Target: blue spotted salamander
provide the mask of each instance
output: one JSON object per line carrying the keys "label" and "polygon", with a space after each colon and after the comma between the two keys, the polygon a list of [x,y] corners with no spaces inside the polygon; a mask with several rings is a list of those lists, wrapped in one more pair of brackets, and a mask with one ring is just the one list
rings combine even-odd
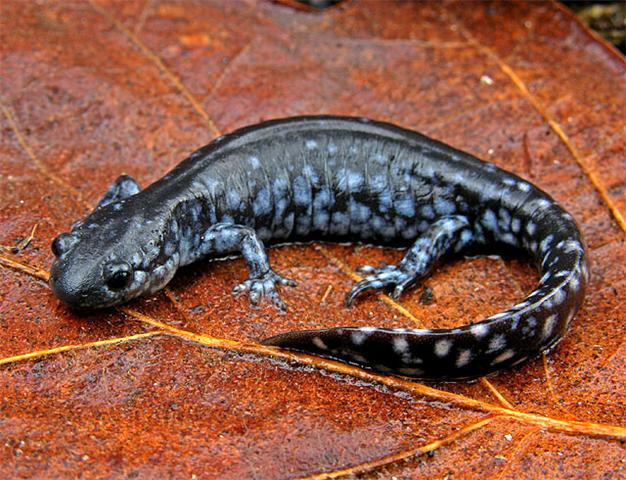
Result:
{"label": "blue spotted salamander", "polygon": [[366,291],[386,289],[396,298],[426,275],[440,257],[476,248],[503,246],[527,251],[536,261],[542,275],[538,287],[523,300],[506,311],[477,322],[454,329],[340,328],[289,332],[265,340],[265,344],[316,354],[363,366],[380,372],[432,379],[476,377],[536,356],[561,340],[583,299],[589,273],[583,243],[575,221],[550,196],[517,176],[442,143],[394,125],[355,118],[327,116],[312,116],[269,121],[235,131],[200,149],[157,182],[142,190],[132,178],[123,175],[111,186],[93,212],[54,240],[52,248],[57,258],[51,270],[50,285],[57,297],[71,306],[93,308],[108,307],[164,288],[179,267],[203,258],[241,253],[249,269],[249,278],[233,289],[235,293],[247,292],[253,305],[265,297],[284,310],[277,285],[296,285],[271,269],[263,244],[319,239],[346,240],[409,247],[405,256],[397,265],[367,266],[360,269],[368,275],[346,295],[347,306]]}

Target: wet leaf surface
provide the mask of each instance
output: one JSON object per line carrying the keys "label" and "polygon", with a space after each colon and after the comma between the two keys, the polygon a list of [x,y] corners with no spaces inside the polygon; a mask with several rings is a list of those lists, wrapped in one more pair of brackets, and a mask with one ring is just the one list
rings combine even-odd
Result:
{"label": "wet leaf surface", "polygon": [[[625,214],[626,62],[555,3],[401,3],[349,1],[320,13],[297,10],[278,2],[90,1],[82,2],[3,2],[1,11],[0,192],[0,348],[0,475],[4,478],[26,477],[331,478],[351,475],[366,478],[615,478],[624,474],[624,383]],[[587,299],[566,339],[549,355],[476,382],[426,384],[373,374],[347,365],[259,346],[260,339],[288,330],[349,325],[453,327],[496,313],[531,291],[537,276],[524,259],[470,258],[447,262],[399,302],[372,295],[347,311],[341,302],[357,277],[356,266],[399,259],[400,251],[354,245],[311,244],[273,248],[269,256],[276,270],[300,282],[298,288],[283,290],[290,311],[282,316],[270,307],[251,310],[245,298],[232,298],[229,290],[246,275],[243,261],[205,262],[183,269],[165,291],[112,311],[77,315],[59,303],[44,283],[52,260],[49,242],[94,205],[109,183],[124,171],[147,186],[189,153],[224,132],[269,118],[320,113],[359,115],[390,121],[425,133],[516,172],[549,192],[575,216],[584,232],[592,261],[592,279]],[[33,240],[17,253],[12,248],[23,242],[37,224]]]}

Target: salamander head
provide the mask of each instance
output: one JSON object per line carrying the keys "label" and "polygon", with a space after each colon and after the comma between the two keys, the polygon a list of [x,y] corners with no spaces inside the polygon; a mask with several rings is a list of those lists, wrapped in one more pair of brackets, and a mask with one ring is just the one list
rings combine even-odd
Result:
{"label": "salamander head", "polygon": [[57,258],[51,269],[50,285],[55,295],[66,304],[78,308],[104,308],[125,302],[137,296],[155,291],[164,286],[172,277],[177,267],[177,255],[164,256],[161,247],[164,227],[155,220],[146,219],[141,215],[129,216],[123,214],[119,207],[106,206],[97,209],[84,220],[74,225],[70,233],[62,233],[52,242],[52,250]]}

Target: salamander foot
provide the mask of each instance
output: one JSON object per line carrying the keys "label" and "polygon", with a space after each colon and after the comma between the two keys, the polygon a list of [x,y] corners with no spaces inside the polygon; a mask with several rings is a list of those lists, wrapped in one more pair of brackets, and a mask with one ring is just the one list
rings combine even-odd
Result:
{"label": "salamander foot", "polygon": [[355,285],[346,297],[345,303],[348,308],[357,297],[367,291],[394,288],[391,295],[394,299],[398,299],[402,294],[405,289],[416,281],[418,277],[415,272],[396,265],[389,265],[383,264],[379,269],[368,265],[360,267],[357,271],[370,275]]}
{"label": "salamander foot", "polygon": [[244,292],[249,292],[249,298],[252,305],[258,305],[263,297],[267,297],[279,310],[284,312],[288,309],[277,291],[277,284],[293,287],[297,285],[295,281],[283,277],[271,270],[257,278],[250,278],[233,288],[232,293],[238,295]]}

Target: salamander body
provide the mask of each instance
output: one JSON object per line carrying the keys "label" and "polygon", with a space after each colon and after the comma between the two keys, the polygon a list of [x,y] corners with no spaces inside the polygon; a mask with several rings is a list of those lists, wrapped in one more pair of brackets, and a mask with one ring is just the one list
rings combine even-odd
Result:
{"label": "salamander body", "polygon": [[142,191],[132,178],[122,175],[108,190],[94,211],[52,242],[56,258],[49,281],[55,294],[70,306],[86,308],[108,307],[163,288],[180,267],[202,258],[241,253],[250,271],[249,279],[234,288],[234,293],[247,292],[253,304],[267,297],[280,308],[285,308],[276,286],[296,284],[271,270],[263,244],[316,240],[348,240],[409,248],[399,264],[361,268],[367,275],[346,297],[347,306],[364,291],[386,289],[396,298],[422,278],[442,256],[477,248],[483,250],[503,246],[526,251],[537,263],[542,276],[537,289],[507,311],[466,326],[444,330],[341,327],[323,330],[289,332],[264,340],[266,344],[334,358],[381,372],[422,378],[451,379],[473,377],[521,362],[553,347],[561,339],[582,302],[589,274],[582,238],[574,221],[550,196],[524,180],[479,159],[417,133],[390,124],[348,117],[318,116],[275,120],[240,129],[198,150],[162,178]]}

